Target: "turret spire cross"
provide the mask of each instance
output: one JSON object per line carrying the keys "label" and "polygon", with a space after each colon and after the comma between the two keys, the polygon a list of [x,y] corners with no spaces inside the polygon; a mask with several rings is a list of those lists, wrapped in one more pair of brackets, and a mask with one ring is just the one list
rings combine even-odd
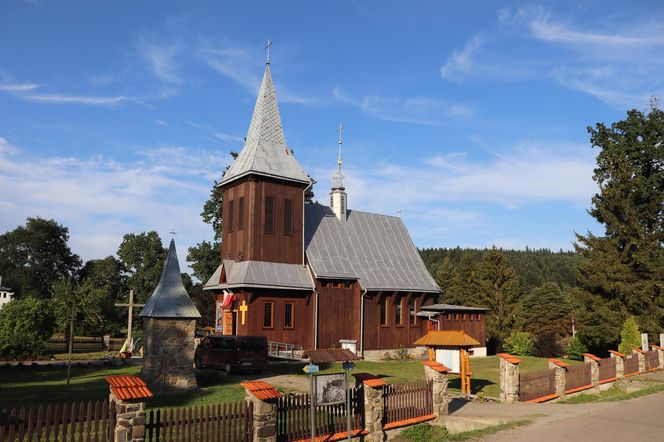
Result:
{"label": "turret spire cross", "polygon": [[272,44],[272,42],[269,38],[265,47],[266,53],[266,64],[269,65],[270,63],[270,48]]}

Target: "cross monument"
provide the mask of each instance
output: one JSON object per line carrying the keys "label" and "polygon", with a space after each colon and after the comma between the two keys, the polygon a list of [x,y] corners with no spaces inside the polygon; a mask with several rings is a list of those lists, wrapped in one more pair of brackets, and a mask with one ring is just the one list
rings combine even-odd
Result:
{"label": "cross monument", "polygon": [[146,304],[138,304],[133,302],[133,288],[129,293],[129,303],[116,303],[115,306],[118,307],[128,307],[128,318],[127,341],[128,346],[131,344],[132,330],[133,308],[136,307],[142,307]]}

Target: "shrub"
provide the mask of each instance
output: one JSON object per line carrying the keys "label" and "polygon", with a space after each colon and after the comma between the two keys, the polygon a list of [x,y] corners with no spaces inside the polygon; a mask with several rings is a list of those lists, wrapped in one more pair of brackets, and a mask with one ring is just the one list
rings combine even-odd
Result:
{"label": "shrub", "polygon": [[48,302],[32,298],[25,299],[13,300],[6,304],[0,311],[0,357],[10,359],[32,357],[42,355],[46,349],[46,342],[53,334],[54,315]]}
{"label": "shrub", "polygon": [[404,439],[415,442],[428,442],[441,441],[445,439],[447,435],[447,431],[445,428],[435,427],[427,423],[426,423],[413,426],[401,431],[400,436]]}
{"label": "shrub", "polygon": [[583,360],[583,354],[588,352],[588,350],[581,340],[578,335],[571,338],[567,350],[567,358],[574,360]]}
{"label": "shrub", "polygon": [[641,338],[639,329],[635,319],[633,316],[629,316],[625,321],[620,335],[621,339],[619,346],[618,351],[625,354],[631,354],[633,350],[641,348]]}
{"label": "shrub", "polygon": [[506,352],[514,355],[527,356],[535,354],[535,341],[532,334],[525,332],[513,331],[510,335],[504,342],[504,348]]}

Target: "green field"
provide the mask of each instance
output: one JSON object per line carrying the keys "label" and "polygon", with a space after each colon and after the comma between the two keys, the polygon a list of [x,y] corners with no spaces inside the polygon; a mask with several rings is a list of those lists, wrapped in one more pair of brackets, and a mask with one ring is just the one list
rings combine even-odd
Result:
{"label": "green field", "polygon": [[[4,408],[13,406],[67,401],[98,400],[108,397],[108,386],[103,377],[114,374],[139,374],[140,366],[120,367],[72,367],[72,383],[66,386],[66,367],[17,367],[0,369],[0,407]],[[194,392],[171,394],[160,394],[148,403],[153,407],[169,407],[222,402],[231,402],[244,399],[244,389],[238,384],[247,378],[242,375],[228,376],[219,371],[207,370],[199,375],[199,389]],[[365,372],[384,377],[388,383],[401,383],[424,379],[424,368],[420,361],[358,361],[352,373]],[[471,385],[473,393],[480,393],[490,397],[497,397],[499,393],[499,361],[497,357],[471,358],[471,367],[473,374]],[[274,364],[262,376],[267,377],[274,375],[292,375],[304,380],[307,376],[302,370],[304,363],[288,363],[286,364]],[[523,373],[547,368],[548,362],[546,358],[523,357],[521,367]],[[321,364],[321,373],[341,372],[341,364]],[[458,376],[450,375],[450,391],[458,394],[460,385]]]}

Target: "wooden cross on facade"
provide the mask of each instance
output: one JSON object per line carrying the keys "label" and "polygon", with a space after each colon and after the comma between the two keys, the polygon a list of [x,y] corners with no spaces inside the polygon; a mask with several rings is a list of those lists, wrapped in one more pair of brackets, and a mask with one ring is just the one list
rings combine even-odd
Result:
{"label": "wooden cross on facade", "polygon": [[118,307],[128,307],[128,320],[127,339],[127,343],[129,346],[131,342],[132,332],[133,309],[133,307],[142,307],[146,304],[138,304],[133,302],[133,290],[130,290],[129,295],[129,303],[116,303],[115,306]]}
{"label": "wooden cross on facade", "polygon": [[244,325],[245,325],[245,317],[247,310],[248,312],[248,307],[245,300],[243,300],[241,305],[239,308],[239,309],[241,313],[241,324]]}

